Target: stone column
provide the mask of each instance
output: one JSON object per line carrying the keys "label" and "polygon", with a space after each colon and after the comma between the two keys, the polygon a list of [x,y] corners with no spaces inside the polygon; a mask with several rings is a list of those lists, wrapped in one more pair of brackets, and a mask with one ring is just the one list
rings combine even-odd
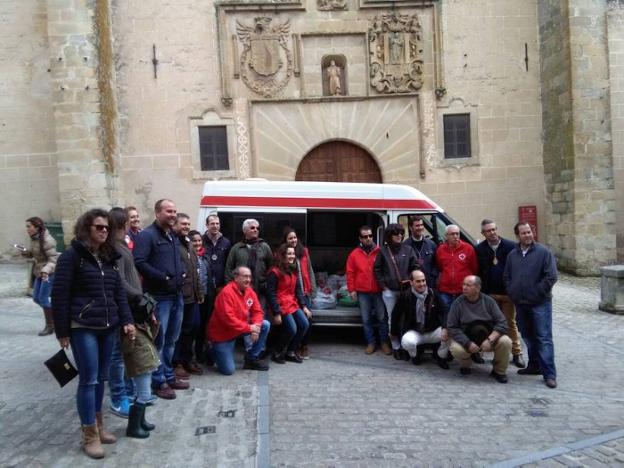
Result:
{"label": "stone column", "polygon": [[614,186],[612,141],[612,122],[610,112],[609,75],[606,18],[608,7],[606,2],[589,2],[582,0],[544,0],[539,2],[541,76],[543,85],[542,98],[544,166],[547,197],[547,242],[555,251],[561,268],[580,274],[597,274],[599,267],[616,261],[616,239],[615,235],[616,207]]}
{"label": "stone column", "polygon": [[[102,8],[108,12],[108,0],[48,0],[48,34],[53,101],[55,137],[57,145],[59,187],[62,218],[66,241],[71,239],[74,222],[81,213],[90,208],[97,207],[109,208],[112,202],[114,182],[113,152],[114,136],[111,147],[110,129],[115,127],[110,121],[111,108],[106,108],[105,96],[100,89],[106,86],[106,71],[99,68],[101,53],[107,47],[100,39],[110,42],[110,24],[107,17],[102,21]],[[102,114],[105,107],[108,115]]]}
{"label": "stone column", "polygon": [[601,300],[599,304],[599,309],[608,312],[618,314],[624,314],[624,265],[614,265],[601,268]]}

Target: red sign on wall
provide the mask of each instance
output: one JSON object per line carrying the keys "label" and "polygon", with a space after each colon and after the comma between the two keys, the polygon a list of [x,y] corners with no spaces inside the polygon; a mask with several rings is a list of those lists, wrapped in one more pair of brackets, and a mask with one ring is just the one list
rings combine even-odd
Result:
{"label": "red sign on wall", "polygon": [[538,241],[537,216],[537,209],[535,205],[529,206],[520,206],[518,209],[518,221],[528,222],[532,229],[535,241]]}

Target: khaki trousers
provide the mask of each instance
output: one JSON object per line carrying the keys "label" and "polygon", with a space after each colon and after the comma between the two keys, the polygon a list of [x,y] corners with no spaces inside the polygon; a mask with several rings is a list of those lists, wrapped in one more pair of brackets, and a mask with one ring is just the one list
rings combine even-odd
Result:
{"label": "khaki trousers", "polygon": [[518,329],[516,321],[516,312],[514,304],[507,295],[489,294],[497,303],[507,321],[508,327],[508,335],[512,342],[512,347],[511,349],[512,355],[522,354],[522,348],[520,338],[521,338]]}
{"label": "khaki trousers", "polygon": [[[496,342],[494,349],[494,361],[493,368],[496,373],[501,375],[505,375],[507,370],[512,342],[510,338],[506,335],[502,335]],[[461,345],[451,339],[450,349],[451,353],[459,362],[461,368],[470,368],[472,364],[471,354]]]}

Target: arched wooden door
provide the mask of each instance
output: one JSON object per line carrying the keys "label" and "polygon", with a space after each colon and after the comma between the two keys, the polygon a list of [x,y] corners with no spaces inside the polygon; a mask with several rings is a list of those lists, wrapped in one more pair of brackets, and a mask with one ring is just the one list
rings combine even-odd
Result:
{"label": "arched wooden door", "polygon": [[381,183],[382,179],[380,170],[377,164],[370,154],[359,146],[343,141],[330,141],[317,146],[303,158],[296,172],[295,180],[300,181],[350,182],[364,182]]}

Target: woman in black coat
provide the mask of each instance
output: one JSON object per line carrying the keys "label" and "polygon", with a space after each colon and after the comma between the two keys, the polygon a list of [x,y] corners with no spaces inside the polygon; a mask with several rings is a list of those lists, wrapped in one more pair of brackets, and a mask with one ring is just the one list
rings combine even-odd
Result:
{"label": "woman in black coat", "polygon": [[101,409],[104,391],[104,382],[108,377],[109,362],[114,333],[123,326],[123,332],[134,338],[135,330],[126,295],[115,262],[118,256],[113,246],[108,213],[99,209],[93,209],[80,216],[75,227],[75,237],[69,249],[62,254],[58,260],[52,294],[52,302],[56,335],[62,348],[71,347],[79,372],[79,383],[77,393],[77,407],[82,426],[83,448],[87,455],[93,458],[103,458],[104,452],[101,443],[115,443],[115,437],[103,430]]}

